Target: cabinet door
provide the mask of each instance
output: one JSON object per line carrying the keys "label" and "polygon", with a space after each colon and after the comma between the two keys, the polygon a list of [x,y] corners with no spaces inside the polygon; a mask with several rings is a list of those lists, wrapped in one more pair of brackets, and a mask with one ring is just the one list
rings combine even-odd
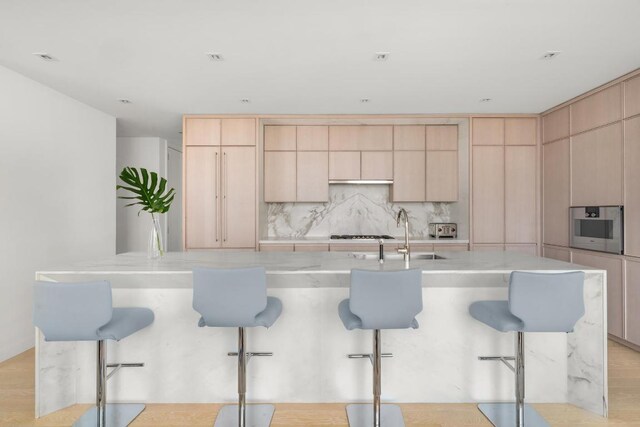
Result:
{"label": "cabinet door", "polygon": [[568,106],[555,111],[547,115],[542,118],[543,126],[543,142],[549,142],[564,138],[568,138],[570,134],[570,128],[569,108]]}
{"label": "cabinet door", "polygon": [[360,179],[360,169],[361,165],[360,160],[360,152],[339,151],[337,152],[329,152],[329,179],[334,180],[356,180]]}
{"label": "cabinet door", "polygon": [[297,154],[297,165],[296,200],[299,202],[325,202],[329,200],[328,191],[328,151],[299,151]]}
{"label": "cabinet door", "polygon": [[296,126],[281,126],[269,125],[264,127],[264,150],[269,151],[296,151]]}
{"label": "cabinet door", "polygon": [[625,121],[625,136],[624,147],[625,157],[624,162],[625,184],[624,228],[625,236],[625,254],[633,256],[640,256],[640,146],[640,117]]}
{"label": "cabinet door", "polygon": [[538,123],[536,118],[507,118],[505,121],[505,145],[537,145],[537,129]]}
{"label": "cabinet door", "polygon": [[427,151],[426,158],[426,201],[437,202],[452,202],[458,200],[458,160],[457,151]]}
{"label": "cabinet door", "polygon": [[259,248],[261,252],[294,252],[294,244],[278,243],[261,243]]}
{"label": "cabinet door", "polygon": [[393,171],[394,181],[392,191],[392,197],[394,202],[422,202],[426,200],[426,170],[425,151],[394,151],[394,166]]}
{"label": "cabinet door", "polygon": [[572,205],[577,206],[623,205],[623,151],[622,128],[620,122],[611,125],[591,131],[572,137],[571,142],[571,165]]}
{"label": "cabinet door", "polygon": [[522,253],[533,256],[537,256],[537,244],[505,244],[505,251],[519,252]]}
{"label": "cabinet door", "polygon": [[505,146],[505,239],[505,243],[535,243],[537,239],[536,178],[536,146]]}
{"label": "cabinet door", "polygon": [[324,244],[304,243],[296,243],[295,246],[295,251],[298,252],[328,252],[329,250],[329,244]]}
{"label": "cabinet door", "polygon": [[473,146],[473,183],[472,187],[473,203],[473,243],[504,243],[504,146]]}
{"label": "cabinet door", "polygon": [[472,134],[472,145],[504,145],[504,119],[500,118],[475,118],[472,122],[473,129]]}
{"label": "cabinet door", "polygon": [[543,256],[547,258],[553,259],[566,262],[571,262],[571,253],[568,249],[552,247],[548,246],[543,246]]}
{"label": "cabinet door", "polygon": [[184,249],[200,249],[219,248],[221,244],[219,210],[219,179],[220,149],[216,147],[197,147],[186,146],[185,151],[185,215],[184,220],[185,236]]}
{"label": "cabinet door", "polygon": [[505,247],[501,244],[474,244],[472,247],[472,251],[504,251]]}
{"label": "cabinet door", "polygon": [[393,126],[357,125],[353,126],[330,126],[329,131],[329,151],[351,151],[374,150],[392,150],[393,144]]}
{"label": "cabinet door", "polygon": [[221,145],[226,146],[256,146],[256,124],[255,119],[221,119]]}
{"label": "cabinet door", "polygon": [[296,202],[296,151],[266,151],[264,154],[264,196],[265,202]]}
{"label": "cabinet door", "polygon": [[185,118],[184,123],[183,135],[185,141],[185,145],[210,146],[220,146],[221,127],[221,123],[220,119],[206,118]]}
{"label": "cabinet door", "polygon": [[457,125],[430,125],[426,127],[426,132],[427,150],[441,150],[452,151],[458,149],[458,129]]}
{"label": "cabinet door", "polygon": [[365,151],[361,153],[361,179],[384,180],[389,180],[393,179],[393,151]]}
{"label": "cabinet door", "polygon": [[547,244],[569,246],[569,217],[570,195],[570,150],[569,139],[562,139],[542,146],[543,154],[543,225],[544,229],[543,242]]}
{"label": "cabinet door", "polygon": [[426,134],[425,125],[399,125],[394,127],[394,150],[411,150],[416,151],[425,150]]}
{"label": "cabinet door", "polygon": [[625,339],[637,345],[640,345],[640,262],[629,260],[626,261],[626,324]]}
{"label": "cabinet door", "polygon": [[223,241],[222,246],[226,248],[255,248],[256,205],[255,147],[225,147],[222,153],[222,176],[221,180],[223,188]]}
{"label": "cabinet door", "polygon": [[606,270],[607,272],[607,298],[608,332],[613,335],[618,337],[623,338],[623,324],[624,318],[623,293],[623,264],[621,258],[610,257],[593,255],[589,253],[573,251],[572,256],[573,263]]}
{"label": "cabinet door", "polygon": [[618,84],[609,88],[600,91],[576,102],[571,105],[571,135],[598,127],[613,122],[622,118],[621,104],[621,85]]}
{"label": "cabinet door", "polygon": [[328,151],[328,126],[297,126],[297,151]]}
{"label": "cabinet door", "polygon": [[635,115],[640,114],[640,76],[629,80],[624,83],[625,100],[624,101],[625,107],[624,109],[625,117],[630,117]]}

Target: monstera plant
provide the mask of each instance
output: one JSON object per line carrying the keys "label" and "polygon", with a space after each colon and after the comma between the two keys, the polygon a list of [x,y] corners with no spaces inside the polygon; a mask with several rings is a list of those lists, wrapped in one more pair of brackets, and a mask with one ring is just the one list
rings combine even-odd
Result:
{"label": "monstera plant", "polygon": [[125,207],[140,206],[138,216],[142,212],[147,212],[151,214],[152,222],[152,227],[149,242],[149,257],[154,258],[161,257],[164,253],[159,223],[159,218],[154,214],[162,214],[168,212],[175,195],[175,189],[171,188],[167,190],[167,180],[159,175],[155,172],[150,172],[144,168],[125,167],[120,174],[119,178],[125,184],[116,186],[116,190],[125,190],[128,192],[126,196],[121,195],[117,198],[131,200]]}

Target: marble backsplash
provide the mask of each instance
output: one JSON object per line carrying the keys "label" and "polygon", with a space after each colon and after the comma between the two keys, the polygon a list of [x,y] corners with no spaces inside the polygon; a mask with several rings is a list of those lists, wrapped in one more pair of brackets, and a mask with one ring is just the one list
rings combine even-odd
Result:
{"label": "marble backsplash", "polygon": [[428,238],[428,224],[434,222],[458,222],[458,237],[462,239],[468,238],[468,217],[465,203],[390,203],[390,185],[329,185],[329,203],[271,203],[267,205],[267,237],[326,237],[332,234],[378,234],[401,235],[404,230],[396,226],[396,215],[401,206],[408,211],[410,222],[410,235],[414,238]]}

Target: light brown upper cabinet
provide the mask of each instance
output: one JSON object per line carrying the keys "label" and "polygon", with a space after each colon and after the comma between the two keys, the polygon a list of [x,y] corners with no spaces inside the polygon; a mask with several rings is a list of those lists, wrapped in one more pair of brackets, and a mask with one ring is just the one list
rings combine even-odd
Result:
{"label": "light brown upper cabinet", "polygon": [[267,151],[296,151],[296,132],[297,134],[296,126],[276,126],[270,125],[264,127],[264,149]]}
{"label": "light brown upper cabinet", "polygon": [[571,135],[611,123],[622,118],[621,103],[621,83],[600,91],[576,102],[571,105]]}
{"label": "light brown upper cabinet", "polygon": [[[624,147],[625,195],[624,217],[625,221],[624,232],[625,254],[632,256],[640,257],[640,146],[640,117],[636,117],[625,121]],[[640,284],[637,283],[638,289],[640,289]]]}
{"label": "light brown upper cabinet", "polygon": [[624,85],[625,98],[624,103],[624,114],[625,118],[640,114],[640,76],[639,76],[625,82]]}
{"label": "light brown upper cabinet", "polygon": [[221,120],[221,145],[226,146],[256,146],[256,119],[225,119],[227,118]]}
{"label": "light brown upper cabinet", "polygon": [[297,151],[328,151],[328,126],[297,126]]}
{"label": "light brown upper cabinet", "polygon": [[503,118],[474,118],[472,122],[472,145],[504,145],[504,141],[505,133],[504,135],[505,126]]}
{"label": "light brown upper cabinet", "polygon": [[439,202],[453,202],[458,200],[458,151],[427,151],[426,158],[426,201]]}
{"label": "light brown upper cabinet", "polygon": [[388,151],[393,149],[393,126],[368,125],[348,125],[344,126],[329,126],[329,151]]}
{"label": "light brown upper cabinet", "polygon": [[394,126],[393,130],[394,134],[394,150],[426,150],[426,127],[423,125],[400,125],[398,126]]}
{"label": "light brown upper cabinet", "polygon": [[426,150],[408,151],[394,151],[394,163],[393,176],[394,182],[392,188],[392,200],[395,202],[424,202],[426,199]]}
{"label": "light brown upper cabinet", "polygon": [[213,118],[184,118],[183,131],[184,143],[188,146],[219,146],[220,144],[221,120]]}
{"label": "light brown upper cabinet", "polygon": [[359,180],[361,176],[361,157],[359,151],[335,151],[333,152],[329,151],[329,180]]}
{"label": "light brown upper cabinet", "polygon": [[547,244],[568,247],[569,243],[569,217],[570,195],[570,148],[569,139],[561,139],[542,146],[543,154],[543,217],[544,229],[543,242]]}
{"label": "light brown upper cabinet", "polygon": [[428,125],[426,128],[426,142],[427,150],[431,151],[434,150],[441,150],[454,151],[458,149],[458,125]]}
{"label": "light brown upper cabinet", "polygon": [[640,310],[637,309],[640,307],[640,262],[633,261],[629,258],[626,262],[626,288],[625,311],[626,324],[625,339],[637,345],[640,345]]}
{"label": "light brown upper cabinet", "polygon": [[537,129],[538,123],[536,118],[505,118],[505,124],[504,137],[505,145],[537,145]]}
{"label": "light brown upper cabinet", "polygon": [[296,196],[295,200],[299,202],[325,202],[329,200],[328,191],[328,172],[329,168],[328,163],[328,151],[298,151],[297,155]]}
{"label": "light brown upper cabinet", "polygon": [[393,153],[390,151],[363,151],[361,154],[361,174],[360,179],[367,180],[389,180],[393,179]]}
{"label": "light brown upper cabinet", "polygon": [[570,116],[569,107],[567,106],[546,115],[542,118],[543,128],[543,141],[544,143],[560,139],[569,137],[570,133]]}
{"label": "light brown upper cabinet", "polygon": [[473,198],[473,243],[504,243],[504,213],[505,205],[504,201],[505,165],[504,146],[473,146],[473,182],[472,186]]}
{"label": "light brown upper cabinet", "polygon": [[297,193],[296,184],[297,169],[296,151],[264,151],[264,196],[265,202],[292,202],[296,201],[296,194]]}
{"label": "light brown upper cabinet", "polygon": [[222,147],[221,183],[222,201],[222,248],[255,248],[256,203],[255,147],[239,146],[236,147]]}
{"label": "light brown upper cabinet", "polygon": [[[505,185],[504,189],[505,207],[505,243],[536,243],[537,235],[536,185],[536,146],[505,146]],[[533,130],[535,136],[535,126]]]}
{"label": "light brown upper cabinet", "polygon": [[590,206],[623,205],[623,150],[622,127],[619,122],[611,125],[583,133],[572,137],[571,142],[571,190],[573,206]]}

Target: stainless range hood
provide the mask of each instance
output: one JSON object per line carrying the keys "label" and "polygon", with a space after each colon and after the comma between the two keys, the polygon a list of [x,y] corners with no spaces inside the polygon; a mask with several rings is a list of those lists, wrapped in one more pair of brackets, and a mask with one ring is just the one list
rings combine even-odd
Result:
{"label": "stainless range hood", "polygon": [[346,184],[367,185],[388,185],[393,184],[393,180],[329,180],[329,184]]}

